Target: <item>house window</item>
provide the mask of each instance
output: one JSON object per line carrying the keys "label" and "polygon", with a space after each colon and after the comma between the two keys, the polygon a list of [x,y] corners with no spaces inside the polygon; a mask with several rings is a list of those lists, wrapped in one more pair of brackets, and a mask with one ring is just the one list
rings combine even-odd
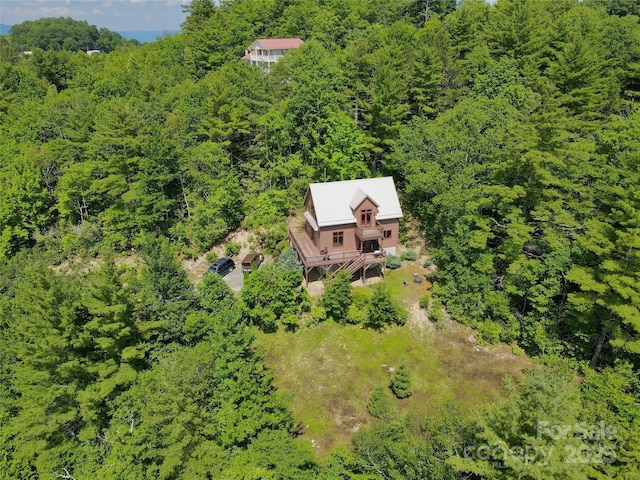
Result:
{"label": "house window", "polygon": [[390,239],[392,236],[392,230],[385,230],[383,233],[384,240],[385,239]]}
{"label": "house window", "polygon": [[344,234],[343,230],[338,232],[333,232],[333,247],[340,247],[344,245]]}
{"label": "house window", "polygon": [[372,211],[371,209],[367,209],[365,210],[361,210],[361,227],[371,227]]}

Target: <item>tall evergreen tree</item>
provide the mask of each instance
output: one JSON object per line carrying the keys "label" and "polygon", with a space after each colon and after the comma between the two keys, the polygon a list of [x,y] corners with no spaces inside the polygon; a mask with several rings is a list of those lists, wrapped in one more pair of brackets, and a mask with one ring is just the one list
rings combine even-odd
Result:
{"label": "tall evergreen tree", "polygon": [[6,450],[11,459],[6,462],[10,471],[22,463],[33,477],[68,466],[67,461],[82,444],[79,440],[79,436],[86,426],[77,394],[90,385],[93,379],[86,367],[89,351],[87,337],[83,335],[83,328],[88,316],[81,303],[79,286],[76,279],[62,275],[58,276],[49,269],[40,265],[27,266],[23,277],[17,286],[13,309],[13,320],[9,327],[12,333],[11,350],[15,359],[10,367],[15,379],[11,384],[12,395],[6,400],[12,416],[2,431],[11,438],[12,451]]}

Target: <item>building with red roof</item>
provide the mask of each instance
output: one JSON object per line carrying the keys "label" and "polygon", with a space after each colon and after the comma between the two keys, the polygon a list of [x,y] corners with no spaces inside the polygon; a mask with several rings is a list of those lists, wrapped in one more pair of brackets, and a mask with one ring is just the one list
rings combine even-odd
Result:
{"label": "building with red roof", "polygon": [[299,38],[273,38],[269,39],[258,39],[251,44],[246,50],[242,60],[246,61],[255,66],[260,66],[264,71],[268,72],[273,64],[285,55],[287,51],[300,47],[304,42]]}

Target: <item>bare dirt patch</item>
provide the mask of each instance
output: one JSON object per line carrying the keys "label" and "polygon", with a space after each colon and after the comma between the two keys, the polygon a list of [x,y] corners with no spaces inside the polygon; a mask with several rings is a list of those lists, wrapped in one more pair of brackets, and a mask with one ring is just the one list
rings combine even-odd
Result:
{"label": "bare dirt patch", "polygon": [[[98,270],[104,264],[104,259],[97,257],[86,259],[79,256],[69,260],[67,260],[57,265],[51,267],[54,272],[58,274],[65,273],[76,272],[82,274],[86,274]],[[113,260],[116,267],[127,266],[136,268],[142,263],[142,259],[132,250],[131,254],[127,256],[117,257]]]}
{"label": "bare dirt patch", "polygon": [[428,317],[428,311],[420,307],[418,303],[413,303],[408,309],[409,314],[406,325],[410,329],[422,338],[425,335],[433,335],[436,328],[434,322],[430,321]]}
{"label": "bare dirt patch", "polygon": [[[194,259],[183,259],[181,262],[182,266],[186,271],[189,279],[193,284],[198,284],[208,269],[210,264],[206,257],[208,253],[214,252],[218,258],[225,256],[226,245],[232,242],[238,244],[240,247],[239,253],[231,258],[238,265],[248,253],[260,251],[253,240],[252,236],[249,231],[243,229],[239,229],[228,236],[225,241],[220,243],[204,254]],[[265,261],[271,261],[271,258],[265,258]]]}
{"label": "bare dirt patch", "polygon": [[102,260],[97,258],[92,258],[85,260],[80,258],[76,258],[71,260],[67,260],[57,265],[52,266],[51,269],[57,274],[67,274],[73,272],[77,272],[81,274],[86,274],[99,268],[102,264]]}
{"label": "bare dirt patch", "polygon": [[320,281],[316,281],[312,282],[309,282],[307,286],[307,290],[311,297],[319,297],[323,296],[324,292],[324,282]]}
{"label": "bare dirt patch", "polygon": [[197,284],[200,282],[203,276],[206,272],[210,265],[210,264],[207,260],[205,254],[195,259],[184,259],[180,262],[187,273],[188,278],[192,283]]}

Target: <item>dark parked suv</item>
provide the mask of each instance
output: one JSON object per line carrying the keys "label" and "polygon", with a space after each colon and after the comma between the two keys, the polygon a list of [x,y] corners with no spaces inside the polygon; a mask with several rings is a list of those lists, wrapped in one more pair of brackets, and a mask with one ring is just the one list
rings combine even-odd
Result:
{"label": "dark parked suv", "polygon": [[231,259],[226,257],[222,257],[210,266],[207,273],[216,273],[220,275],[220,276],[224,276],[235,268],[235,264]]}

